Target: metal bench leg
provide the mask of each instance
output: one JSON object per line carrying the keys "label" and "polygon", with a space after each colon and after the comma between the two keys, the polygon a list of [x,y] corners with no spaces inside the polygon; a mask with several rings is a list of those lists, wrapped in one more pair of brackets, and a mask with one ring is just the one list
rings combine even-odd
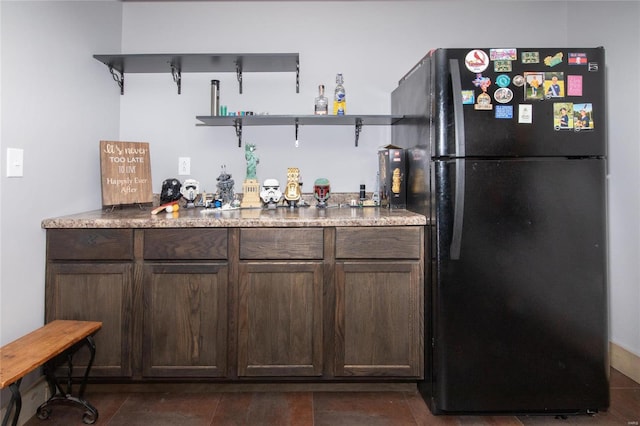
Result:
{"label": "metal bench leg", "polygon": [[[57,366],[54,359],[44,365],[44,370],[52,395],[47,401],[38,407],[36,414],[41,419],[47,419],[50,415],[52,410],[50,405],[57,404],[70,404],[78,406],[84,409],[82,420],[86,424],[92,424],[97,421],[99,414],[97,409],[84,399],[84,394],[91,369],[94,361],[96,348],[94,340],[92,336],[88,336],[83,341],[69,349],[65,354],[68,366],[67,389],[64,391],[55,374],[55,371]],[[83,346],[89,347],[90,355],[90,359],[81,382],[77,397],[72,395],[72,380],[73,366],[72,361],[73,355]]]}
{"label": "metal bench leg", "polygon": [[14,416],[11,425],[16,426],[18,421],[21,409],[22,404],[21,395],[19,389],[20,384],[22,379],[18,379],[17,381],[8,386],[12,394],[11,398],[6,410],[5,415],[2,422],[2,426],[7,426],[12,411],[14,411]]}

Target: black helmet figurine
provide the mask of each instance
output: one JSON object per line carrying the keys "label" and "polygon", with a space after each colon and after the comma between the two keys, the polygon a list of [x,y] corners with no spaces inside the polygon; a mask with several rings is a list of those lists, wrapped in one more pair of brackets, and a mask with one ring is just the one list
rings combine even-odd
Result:
{"label": "black helmet figurine", "polygon": [[178,200],[182,197],[181,190],[182,184],[178,179],[174,178],[169,178],[164,180],[162,184],[162,188],[160,196],[160,203],[163,204]]}

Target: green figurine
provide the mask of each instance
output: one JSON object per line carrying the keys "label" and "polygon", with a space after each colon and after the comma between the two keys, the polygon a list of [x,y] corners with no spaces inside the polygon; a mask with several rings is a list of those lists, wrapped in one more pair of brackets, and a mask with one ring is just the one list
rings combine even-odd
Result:
{"label": "green figurine", "polygon": [[256,172],[257,165],[259,162],[259,160],[255,153],[256,148],[254,144],[245,144],[245,158],[247,162],[246,177],[247,180],[252,179],[257,179]]}

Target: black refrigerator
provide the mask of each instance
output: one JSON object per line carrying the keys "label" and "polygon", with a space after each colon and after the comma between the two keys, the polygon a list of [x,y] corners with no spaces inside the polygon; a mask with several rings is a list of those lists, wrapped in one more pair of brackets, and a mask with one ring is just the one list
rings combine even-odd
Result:
{"label": "black refrigerator", "polygon": [[425,214],[430,220],[425,249],[430,262],[425,262],[425,377],[417,386],[434,414],[590,414],[609,407],[606,193],[607,170],[604,48],[591,48],[481,48],[432,50],[400,80],[392,95],[392,114],[405,117],[392,128],[393,144],[406,149],[408,209]]}

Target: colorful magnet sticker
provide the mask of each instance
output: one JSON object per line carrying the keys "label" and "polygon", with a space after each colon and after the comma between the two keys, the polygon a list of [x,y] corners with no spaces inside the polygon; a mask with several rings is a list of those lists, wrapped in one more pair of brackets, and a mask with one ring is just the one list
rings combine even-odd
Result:
{"label": "colorful magnet sticker", "polygon": [[540,100],[544,99],[544,93],[541,86],[543,85],[544,81],[544,73],[538,72],[525,72],[524,75],[525,82],[524,89],[525,99],[533,99]]}
{"label": "colorful magnet sticker", "polygon": [[501,88],[509,86],[510,82],[511,84],[511,79],[508,75],[504,74],[503,74],[496,76],[496,84]]}
{"label": "colorful magnet sticker", "polygon": [[587,57],[586,53],[568,53],[568,64],[571,65],[587,65]]}
{"label": "colorful magnet sticker", "polygon": [[506,60],[511,61],[517,59],[517,50],[513,48],[506,49],[490,49],[490,58],[492,61],[497,60]]}
{"label": "colorful magnet sticker", "polygon": [[553,67],[563,62],[563,60],[564,54],[561,52],[559,52],[554,55],[545,57],[544,62],[544,64],[550,67]]}
{"label": "colorful magnet sticker", "polygon": [[576,132],[586,130],[594,130],[593,112],[592,103],[583,103],[581,104],[574,104],[573,109],[574,129]]}
{"label": "colorful magnet sticker", "polygon": [[494,92],[494,97],[497,102],[503,104],[511,102],[513,98],[513,93],[510,88],[501,87]]}
{"label": "colorful magnet sticker", "polygon": [[580,75],[567,75],[567,96],[582,96],[583,92],[583,77]]}
{"label": "colorful magnet sticker", "polygon": [[522,87],[525,83],[525,80],[523,76],[521,75],[517,75],[513,77],[513,84],[518,87]]}
{"label": "colorful magnet sticker", "polygon": [[519,105],[518,114],[518,123],[529,124],[533,123],[532,122],[532,105],[530,104],[521,104]]}
{"label": "colorful magnet sticker", "polygon": [[493,105],[491,103],[491,97],[486,93],[481,93],[477,98],[477,102],[474,106],[475,111],[476,110],[491,110],[493,109]]}
{"label": "colorful magnet sticker", "polygon": [[553,121],[555,130],[560,130],[573,129],[573,103],[553,103]]}
{"label": "colorful magnet sticker", "polygon": [[508,60],[496,60],[494,63],[494,71],[497,72],[511,72],[512,70],[512,61]]}
{"label": "colorful magnet sticker", "polygon": [[545,75],[545,80],[543,85],[546,99],[564,97],[565,90],[564,77],[564,72],[546,72]]}
{"label": "colorful magnet sticker", "polygon": [[488,55],[484,51],[477,49],[469,51],[465,58],[465,64],[468,70],[475,73],[480,73],[484,71],[488,66],[490,61]]}
{"label": "colorful magnet sticker", "polygon": [[475,102],[475,92],[472,90],[463,90],[461,91],[462,97],[462,103],[465,104],[474,104]]}
{"label": "colorful magnet sticker", "polygon": [[513,105],[496,105],[495,112],[495,118],[498,119],[509,119],[513,118]]}
{"label": "colorful magnet sticker", "polygon": [[539,56],[539,52],[522,52],[521,55],[521,62],[524,64],[536,64],[540,62]]}
{"label": "colorful magnet sticker", "polygon": [[487,92],[487,90],[491,84],[491,79],[488,77],[483,77],[481,73],[477,73],[475,78],[472,82],[476,87],[480,87],[483,92]]}

